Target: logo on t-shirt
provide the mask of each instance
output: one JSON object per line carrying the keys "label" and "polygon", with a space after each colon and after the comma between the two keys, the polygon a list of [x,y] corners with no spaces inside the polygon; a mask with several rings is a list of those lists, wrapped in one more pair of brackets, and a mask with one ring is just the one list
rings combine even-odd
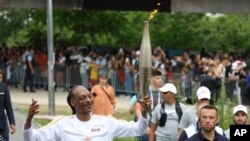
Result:
{"label": "logo on t-shirt", "polygon": [[99,128],[93,128],[92,127],[91,132],[100,132],[102,130]]}

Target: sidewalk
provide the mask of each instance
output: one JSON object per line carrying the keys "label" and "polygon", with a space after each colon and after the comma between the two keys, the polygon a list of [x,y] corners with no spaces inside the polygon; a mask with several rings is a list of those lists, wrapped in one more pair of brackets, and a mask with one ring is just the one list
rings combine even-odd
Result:
{"label": "sidewalk", "polygon": [[[25,115],[19,111],[17,110],[19,109],[14,108],[13,111],[14,109],[14,113],[16,124],[16,130],[15,134],[11,134],[9,135],[10,139],[10,141],[24,141],[23,136],[23,127],[26,117],[26,115]],[[35,127],[37,126],[32,125]]]}
{"label": "sidewalk", "polygon": [[[30,104],[31,102],[31,98],[32,98],[36,99],[39,103],[41,105],[48,105],[48,91],[42,90],[36,90],[36,93],[23,92],[22,89],[10,88],[11,98],[13,104],[17,103],[24,104]],[[66,91],[62,92],[55,92],[55,105],[66,106],[68,106],[66,99],[68,94],[68,92],[64,92]],[[124,96],[122,95],[116,98],[117,102],[117,108],[120,109],[128,109],[129,107],[129,103],[130,97],[128,96]]]}

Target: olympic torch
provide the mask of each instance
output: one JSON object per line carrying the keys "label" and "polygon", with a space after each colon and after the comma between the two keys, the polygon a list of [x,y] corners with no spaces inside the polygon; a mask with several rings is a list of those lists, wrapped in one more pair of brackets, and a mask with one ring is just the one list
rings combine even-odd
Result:
{"label": "olympic torch", "polygon": [[[141,43],[140,52],[140,60],[139,67],[140,77],[139,75],[140,83],[140,93],[142,98],[144,98],[146,96],[148,96],[148,92],[150,83],[151,76],[152,64],[152,56],[151,45],[149,31],[149,21],[145,21],[144,24],[144,29]],[[151,112],[151,106],[149,106],[146,110],[146,112],[150,114]]]}

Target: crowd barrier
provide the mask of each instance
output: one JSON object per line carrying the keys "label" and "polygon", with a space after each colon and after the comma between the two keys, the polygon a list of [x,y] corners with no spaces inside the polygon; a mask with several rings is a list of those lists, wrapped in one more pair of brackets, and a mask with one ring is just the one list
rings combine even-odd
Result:
{"label": "crowd barrier", "polygon": [[[234,81],[228,80],[224,80],[218,83],[222,85],[218,88],[211,88],[212,98],[214,102],[218,100],[221,96],[221,89],[224,84],[225,87],[225,95],[227,99],[229,99],[233,102],[239,103],[247,105],[250,105],[250,92],[246,82],[244,80]],[[164,79],[164,83],[169,82],[173,82],[177,86],[178,92],[178,98],[183,99],[190,97],[194,100],[195,98],[195,93],[197,89],[201,84],[201,81],[208,79],[204,76],[200,76],[198,80],[194,81],[193,77],[187,77],[183,79],[182,75],[178,73],[173,73],[171,79],[167,78]],[[71,67],[65,66],[61,67],[55,66],[54,76],[55,84],[55,88],[59,86],[56,83],[56,72],[60,72],[64,75],[61,75],[62,82],[61,87],[66,91],[72,87],[76,85],[83,85],[89,88],[91,88],[87,81],[87,79],[83,80],[84,78],[80,72],[79,66],[75,66]],[[110,75],[109,82],[115,89],[117,96],[124,94],[125,95],[130,96],[140,93],[134,89],[134,80],[132,75],[128,73],[126,77],[131,82],[124,82],[123,84],[119,83],[116,71],[115,71]],[[22,88],[25,74],[25,69],[20,65],[16,65],[14,66],[5,68],[4,71],[7,77],[7,81],[11,86],[20,87]],[[38,66],[33,67],[35,71],[34,80],[34,86],[37,88],[46,88],[47,83],[47,79],[45,80],[42,79],[42,72]],[[214,82],[207,81],[209,88],[211,83],[217,83],[216,79]],[[130,85],[129,87],[126,85]]]}

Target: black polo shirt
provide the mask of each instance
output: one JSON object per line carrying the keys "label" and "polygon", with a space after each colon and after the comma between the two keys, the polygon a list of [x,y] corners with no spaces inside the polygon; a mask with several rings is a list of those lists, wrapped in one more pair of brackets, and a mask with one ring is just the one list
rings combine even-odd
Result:
{"label": "black polo shirt", "polygon": [[[200,131],[192,136],[188,139],[185,141],[211,141],[209,140],[207,139],[202,135],[201,130]],[[215,137],[212,141],[229,141],[226,137],[221,135],[215,131],[216,133],[215,132]]]}

